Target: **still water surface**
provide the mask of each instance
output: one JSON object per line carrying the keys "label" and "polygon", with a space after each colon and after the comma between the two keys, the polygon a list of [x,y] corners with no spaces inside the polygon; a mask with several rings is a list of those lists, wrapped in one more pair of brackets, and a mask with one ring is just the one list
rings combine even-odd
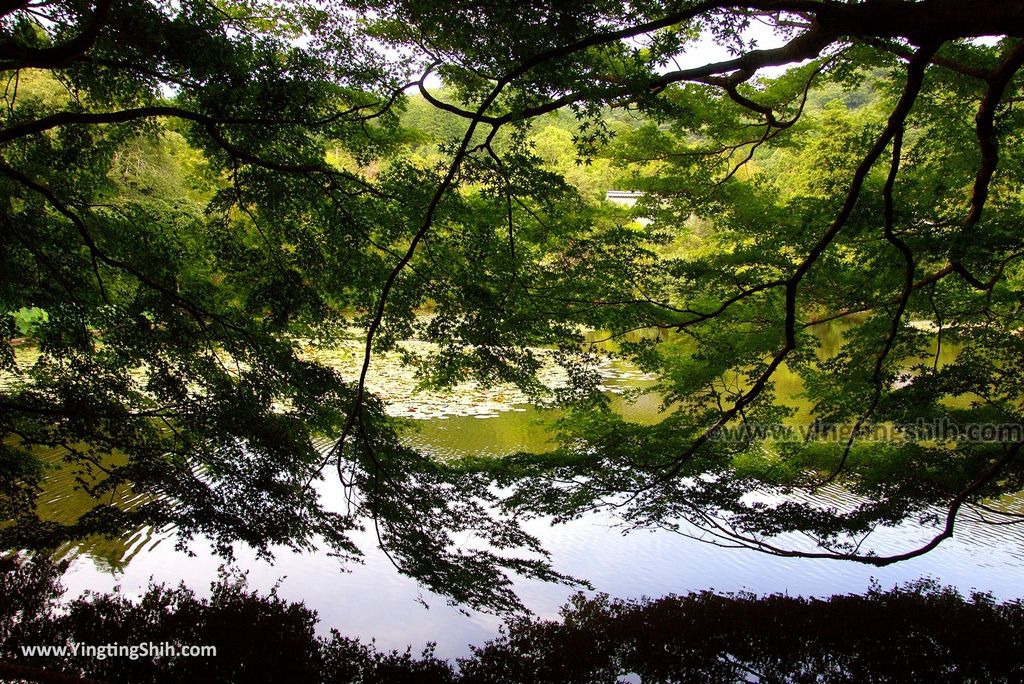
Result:
{"label": "still water surface", "polygon": [[[721,548],[662,531],[621,534],[610,518],[596,516],[555,527],[533,520],[528,526],[551,550],[557,570],[589,579],[598,590],[619,597],[655,596],[705,589],[826,596],[837,593],[863,592],[874,579],[884,587],[927,576],[969,592],[973,589],[990,591],[999,599],[1024,597],[1024,534],[1010,527],[978,526],[965,520],[956,537],[926,556],[885,568],[874,568],[851,562],[777,558],[746,550]],[[355,539],[367,553],[365,564],[352,566],[342,573],[336,560],[324,554],[279,553],[274,564],[256,559],[246,548],[238,548],[237,567],[247,571],[251,587],[265,591],[279,583],[280,596],[302,602],[319,612],[322,632],[333,626],[345,634],[375,640],[381,648],[420,648],[427,641],[437,642],[437,654],[446,658],[468,654],[468,643],[478,644],[496,635],[501,620],[487,614],[461,612],[397,573],[367,534]],[[203,542],[193,543],[194,557],[175,552],[173,540],[165,535],[150,533],[117,543],[108,542],[82,548],[64,581],[72,595],[88,589],[107,591],[117,586],[130,595],[143,591],[150,580],[172,584],[181,581],[202,592],[217,575],[220,562]],[[466,416],[420,421],[410,440],[441,453],[484,451],[499,453],[542,448],[548,437],[533,408],[482,418]],[[527,606],[541,616],[553,617],[573,590],[536,582],[522,582],[517,586]],[[878,546],[906,549],[927,532],[908,527],[891,532]],[[341,492],[327,483],[323,495],[340,498]]]}
{"label": "still water surface", "polygon": [[[988,526],[975,523],[963,512],[956,536],[925,556],[881,569],[845,561],[778,558],[743,549],[725,549],[664,531],[623,534],[610,517],[594,516],[555,527],[540,519],[526,525],[551,552],[556,570],[590,580],[597,590],[619,597],[657,596],[705,589],[824,596],[840,593],[863,593],[874,580],[884,588],[927,576],[957,587],[965,594],[975,589],[992,592],[998,600],[1024,597],[1024,531],[1023,526]],[[457,609],[396,572],[368,533],[353,538],[366,553],[365,564],[345,567],[324,553],[300,554],[282,550],[273,563],[256,559],[249,549],[238,547],[235,567],[247,572],[251,588],[266,591],[277,585],[282,598],[304,602],[319,613],[322,633],[333,627],[347,635],[376,640],[380,648],[418,648],[434,640],[440,657],[467,655],[469,643],[480,644],[497,634],[501,621],[493,616]],[[129,595],[143,592],[150,581],[171,584],[183,583],[204,594],[222,562],[201,539],[191,544],[192,557],[177,551],[170,531],[143,531],[123,540],[92,540],[73,549],[74,561],[63,582],[73,596],[86,590],[109,591],[116,586]],[[474,415],[472,403],[464,396],[449,400],[462,406],[462,415],[446,415],[443,405],[422,401],[393,404],[401,414],[431,418],[413,421],[409,441],[440,456],[476,453],[502,454],[551,448],[543,421],[552,415],[521,404],[510,410],[495,410],[503,397],[491,396]],[[606,383],[617,409],[634,421],[656,421],[661,401],[651,393],[627,403],[615,391],[650,384],[650,380],[622,365],[606,368]],[[93,503],[76,490],[69,472],[54,473],[42,502],[52,518],[73,520]],[[573,589],[536,582],[520,582],[516,587],[527,606],[541,616],[554,617]],[[912,549],[934,533],[908,525],[875,537],[875,549],[882,553]],[[775,382],[783,401],[800,409],[800,379],[784,371]],[[823,351],[830,354],[838,347],[842,327],[830,326],[822,332]],[[321,493],[330,500],[341,500],[340,486],[328,479]],[[402,384],[401,376],[383,377],[382,388]],[[842,490],[827,492],[828,497],[844,497]],[[955,354],[954,348],[945,348],[942,356]],[[398,373],[384,365],[383,373]],[[347,361],[336,353],[331,360]]]}

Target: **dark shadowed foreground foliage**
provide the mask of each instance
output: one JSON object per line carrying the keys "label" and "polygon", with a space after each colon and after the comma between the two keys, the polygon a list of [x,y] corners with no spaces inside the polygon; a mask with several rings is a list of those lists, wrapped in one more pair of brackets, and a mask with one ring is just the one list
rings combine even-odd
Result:
{"label": "dark shadowed foreground foliage", "polygon": [[[227,576],[213,585],[210,598],[198,598],[191,589],[152,586],[137,604],[119,595],[91,595],[61,603],[60,565],[38,561],[12,563],[0,577],[0,677],[21,677],[30,681],[80,681],[79,676],[106,682],[536,682],[613,682],[633,672],[646,682],[779,682],[1014,682],[1024,677],[1020,654],[1024,645],[1024,606],[1018,601],[1000,604],[984,593],[965,599],[954,590],[925,581],[886,591],[874,587],[864,596],[835,596],[826,600],[773,595],[695,593],[634,601],[576,595],[563,610],[561,622],[521,619],[510,622],[504,634],[452,665],[435,657],[430,644],[418,658],[409,651],[387,653],[333,631],[328,638],[316,635],[317,614],[302,604],[248,590],[244,578]],[[22,658],[21,646],[37,644],[74,644],[134,644],[217,645],[217,657],[169,658]]]}

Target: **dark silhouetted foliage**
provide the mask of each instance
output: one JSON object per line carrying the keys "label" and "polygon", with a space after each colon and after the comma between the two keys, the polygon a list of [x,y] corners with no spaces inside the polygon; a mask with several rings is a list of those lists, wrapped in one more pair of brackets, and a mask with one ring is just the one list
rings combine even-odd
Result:
{"label": "dark silhouetted foliage", "polygon": [[[980,593],[965,599],[954,590],[924,581],[887,591],[875,587],[866,594],[817,599],[772,595],[695,593],[634,601],[576,595],[563,610],[561,622],[517,619],[508,624],[503,635],[458,660],[457,667],[436,658],[430,644],[417,658],[410,650],[385,652],[332,631],[330,638],[316,635],[317,614],[303,605],[249,590],[241,576],[226,576],[212,586],[210,598],[198,598],[191,589],[152,586],[136,603],[118,595],[95,594],[60,603],[59,566],[39,560],[13,563],[0,578],[0,678],[17,670],[82,674],[95,679],[132,684],[173,682],[262,683],[521,683],[614,682],[632,672],[646,682],[1017,682],[1024,676],[1024,606],[1019,602],[999,603]],[[22,645],[77,643],[134,645],[145,642],[217,646],[217,657],[153,659],[22,658]]]}

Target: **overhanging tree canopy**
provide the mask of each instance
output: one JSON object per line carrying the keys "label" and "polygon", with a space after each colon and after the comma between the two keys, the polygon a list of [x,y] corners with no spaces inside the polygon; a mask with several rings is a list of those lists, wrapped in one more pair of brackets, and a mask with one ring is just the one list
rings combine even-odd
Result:
{"label": "overhanging tree canopy", "polygon": [[[965,506],[1008,523],[986,500],[1021,490],[1020,435],[961,443],[912,432],[913,424],[1020,424],[1021,122],[1024,8],[1008,2],[818,2],[542,3],[111,1],[3,3],[0,67],[7,85],[0,162],[4,324],[15,337],[14,314],[31,308],[46,312],[32,329],[42,355],[30,368],[18,367],[7,345],[2,410],[3,547],[40,547],[97,531],[173,523],[183,537],[210,535],[225,552],[233,542],[304,547],[321,537],[343,554],[358,554],[346,533],[370,520],[398,566],[458,601],[507,609],[517,606],[502,570],[560,580],[543,561],[501,556],[500,549],[537,547],[510,519],[493,518],[494,482],[513,488],[501,503],[511,512],[569,517],[608,506],[639,526],[693,521],[721,540],[777,553],[850,558],[881,564],[926,552],[949,535]],[[538,391],[539,346],[555,347],[570,376],[562,447],[554,453],[444,465],[405,447],[365,385],[374,355],[413,335],[435,342],[437,351],[421,361],[424,380],[442,386],[469,377]],[[642,229],[586,199],[535,155],[531,127],[559,109],[573,112],[580,160],[608,157],[632,187],[646,192],[641,208],[653,221]],[[662,331],[622,344],[621,354],[659,374],[667,411],[653,427],[630,424],[609,410],[597,388],[581,325],[624,340],[630,331]],[[71,526],[41,521],[32,504],[42,473],[34,447],[62,447],[99,504]],[[462,126],[428,162],[410,157],[400,113],[411,92]],[[800,378],[820,428],[845,424],[850,437],[800,442],[771,438],[792,417],[773,387],[783,369]],[[939,529],[929,544],[888,557],[864,552],[859,535],[913,517],[932,519]],[[358,377],[348,378],[301,355],[299,337],[329,346],[352,324],[364,330],[365,353]],[[836,481],[862,495],[864,503],[844,511],[807,504],[784,494]],[[317,497],[312,482],[333,468],[350,494],[345,512]],[[818,328],[837,319],[853,321],[837,350],[822,350]],[[765,534],[808,532],[822,547],[815,551],[780,547]],[[862,93],[872,89],[864,107],[814,104],[819,92]],[[721,60],[688,66],[701,35],[725,49]],[[898,439],[870,443],[862,437],[869,425],[904,426]],[[458,550],[451,534],[480,532],[490,550]],[[103,505],[126,486],[145,496],[130,506]],[[610,130],[609,112],[628,112],[628,123]],[[427,89],[430,73],[447,83],[444,93]],[[750,428],[733,442],[720,436],[737,425]],[[953,343],[958,354],[940,363],[939,347]],[[784,495],[751,502],[751,489]]]}

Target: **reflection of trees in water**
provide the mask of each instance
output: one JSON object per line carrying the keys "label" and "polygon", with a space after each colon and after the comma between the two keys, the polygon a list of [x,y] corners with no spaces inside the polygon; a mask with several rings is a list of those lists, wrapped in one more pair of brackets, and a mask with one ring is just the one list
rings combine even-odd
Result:
{"label": "reflection of trees in water", "polygon": [[98,568],[107,573],[115,573],[122,572],[128,564],[144,551],[159,544],[170,530],[158,532],[149,527],[141,527],[120,536],[111,537],[99,535],[90,536],[79,542],[68,543],[59,548],[55,554],[59,557],[71,560],[86,555]]}
{"label": "reflection of trees in water", "polygon": [[[65,459],[66,450],[61,448],[39,448],[34,450],[40,459],[47,464],[47,473],[38,502],[38,513],[43,521],[71,525],[98,504],[97,500],[88,491],[97,481],[100,469],[124,461],[118,454],[111,454],[97,464],[68,463]],[[94,534],[60,546],[56,553],[61,557],[72,558],[86,554],[99,566],[108,571],[120,571],[152,541],[164,536],[148,525],[139,525],[128,529],[117,530],[115,534]],[[122,485],[102,496],[102,502],[129,511],[147,498],[133,493],[127,485]]]}
{"label": "reflection of trees in water", "polygon": [[[7,650],[0,656],[0,674],[40,681],[59,681],[58,671],[109,682],[243,681],[248,682],[613,682],[632,672],[646,682],[761,682],[1020,681],[1024,665],[1017,656],[1024,645],[1024,605],[1019,602],[998,604],[982,593],[965,599],[953,590],[926,581],[887,591],[875,587],[866,594],[817,599],[772,595],[695,593],[652,600],[626,601],[578,595],[563,609],[561,621],[512,620],[504,634],[454,664],[436,659],[429,647],[418,657],[405,653],[381,653],[372,646],[337,635],[317,637],[317,615],[305,606],[249,591],[242,578],[223,578],[213,585],[210,598],[198,598],[190,588],[151,587],[137,604],[117,595],[101,595],[60,604],[59,567],[44,561],[29,563],[14,562],[0,576],[0,636]],[[19,658],[21,644],[91,644],[216,645],[217,657],[137,658]]]}

